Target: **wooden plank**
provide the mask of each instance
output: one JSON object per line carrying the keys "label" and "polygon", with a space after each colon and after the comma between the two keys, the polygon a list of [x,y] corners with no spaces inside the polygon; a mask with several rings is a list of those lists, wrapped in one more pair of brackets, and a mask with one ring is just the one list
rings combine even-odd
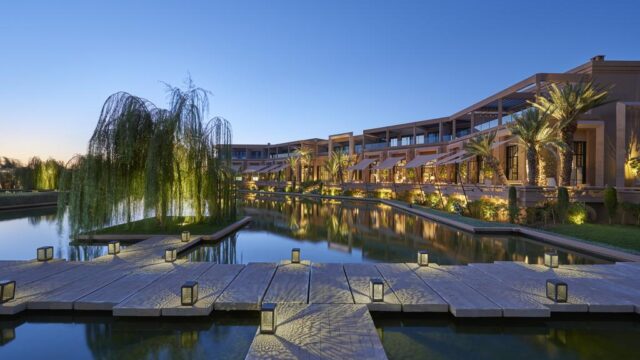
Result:
{"label": "wooden plank", "polygon": [[449,306],[434,290],[429,287],[404,263],[387,263],[375,265],[398,298],[402,306],[402,311],[407,312],[449,312]]}
{"label": "wooden plank", "polygon": [[283,304],[289,303],[296,304],[306,304],[308,300],[309,284],[310,266],[303,264],[286,264],[279,265],[264,297],[263,302]]}
{"label": "wooden plank", "polygon": [[249,263],[238,275],[224,291],[221,296],[217,299],[214,305],[214,310],[259,310],[263,297],[276,270],[277,265],[273,263]]}
{"label": "wooden plank", "polygon": [[414,263],[407,265],[430,287],[444,299],[449,305],[449,310],[455,317],[502,317],[502,309],[483,295],[467,285],[448,272],[428,266],[421,266]]}
{"label": "wooden plank", "polygon": [[149,266],[142,269],[137,269],[133,272],[75,301],[73,305],[75,310],[100,311],[111,311],[113,307],[130,297],[159,279],[165,274],[174,269],[174,265],[170,263],[160,263],[158,264]]}
{"label": "wooden plank", "polygon": [[190,280],[195,280],[202,274],[216,264],[208,263],[186,263],[174,265],[174,269],[138,292],[117,305],[113,307],[113,316],[160,316],[162,308],[180,298],[181,287],[184,282]]}
{"label": "wooden plank", "polygon": [[448,272],[452,274],[502,308],[503,317],[550,317],[550,309],[536,301],[532,295],[522,292],[507,285],[507,284],[476,270],[470,266],[444,266],[432,265],[435,267]]}
{"label": "wooden plank", "polygon": [[[374,264],[361,263],[363,264],[344,264],[345,273],[346,273],[352,295],[356,304],[366,304],[370,311],[394,311],[398,312],[402,311],[402,306],[399,300],[389,285],[384,279]],[[370,296],[370,278],[379,278],[385,281],[384,302],[372,302]]]}
{"label": "wooden plank", "polygon": [[309,303],[328,304],[353,304],[354,302],[342,264],[328,263],[315,263],[311,265],[310,285],[309,298]]}
{"label": "wooden plank", "polygon": [[500,263],[488,263],[484,264],[469,264],[477,269],[517,290],[530,295],[533,299],[547,307],[553,312],[588,312],[588,305],[576,298],[569,298],[568,303],[556,303],[546,297],[546,282],[535,278],[528,277],[500,266]]}
{"label": "wooden plank", "polygon": [[[559,275],[552,269],[542,266],[525,264],[520,262],[500,262],[498,265],[503,266],[509,270],[527,277],[533,278],[544,284],[547,279],[561,279],[567,283],[569,287],[569,298],[576,302],[587,304],[590,312],[621,313],[634,312],[635,308],[634,304],[626,299],[606,294],[601,287],[595,286],[595,281],[586,281],[586,279],[577,277],[569,278]],[[602,281],[597,279],[591,280]]]}
{"label": "wooden plank", "polygon": [[15,280],[18,287],[19,286],[23,286],[32,282],[40,280],[59,273],[67,271],[79,265],[81,263],[79,262],[55,261],[43,262],[34,261],[17,266],[4,269],[0,271],[0,278],[4,279]]}
{"label": "wooden plank", "polygon": [[208,316],[213,310],[214,303],[231,282],[232,282],[244,267],[244,265],[238,264],[223,264],[221,265],[215,265],[211,267],[197,278],[199,289],[199,300],[192,306],[182,306],[179,297],[173,297],[163,305],[162,312],[162,316]]}
{"label": "wooden plank", "polygon": [[363,305],[347,304],[322,304],[300,305],[287,304],[289,305],[278,305],[276,309],[277,329],[274,335],[257,333],[251,345],[246,358],[251,360],[266,359],[386,359],[386,355],[367,307]]}

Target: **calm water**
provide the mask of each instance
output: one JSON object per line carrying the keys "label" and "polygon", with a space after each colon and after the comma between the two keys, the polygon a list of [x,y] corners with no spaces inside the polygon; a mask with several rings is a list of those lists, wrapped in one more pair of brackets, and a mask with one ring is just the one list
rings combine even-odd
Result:
{"label": "calm water", "polygon": [[425,317],[413,315],[409,316],[373,316],[376,326],[389,359],[492,359],[582,359],[586,360],[607,359],[637,359],[637,348],[640,337],[640,321],[630,316],[617,318],[614,316],[600,317],[535,320],[525,321],[512,319],[471,320],[463,321],[449,317]]}
{"label": "calm water", "polygon": [[[303,258],[316,262],[397,262],[414,261],[418,250],[427,249],[430,253],[430,260],[440,264],[464,264],[474,262],[491,262],[499,260],[514,260],[542,264],[544,251],[551,247],[523,237],[496,235],[474,235],[393,209],[389,206],[355,201],[302,200],[265,197],[261,198],[246,198],[240,205],[243,214],[252,216],[253,222],[244,229],[216,244],[199,246],[182,255],[193,261],[211,261],[221,263],[246,263],[254,261],[278,261],[288,258],[292,247],[301,248]],[[585,254],[560,250],[560,258],[563,263],[596,263],[605,261]]]}
{"label": "calm water", "polygon": [[74,313],[73,315],[56,315],[32,313],[18,317],[0,317],[0,359],[197,359],[241,359],[245,357],[258,326],[257,314],[235,313],[202,318],[159,320],[116,318],[104,314],[92,315]]}

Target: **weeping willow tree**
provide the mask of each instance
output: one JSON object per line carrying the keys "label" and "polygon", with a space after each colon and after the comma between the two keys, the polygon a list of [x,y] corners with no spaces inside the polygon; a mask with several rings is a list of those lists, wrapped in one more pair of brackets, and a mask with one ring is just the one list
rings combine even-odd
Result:
{"label": "weeping willow tree", "polygon": [[61,206],[68,203],[70,223],[74,233],[94,230],[115,222],[130,223],[141,215],[155,217],[161,227],[166,224],[170,216],[183,216],[188,209],[195,222],[223,223],[235,218],[235,198],[233,178],[230,168],[231,156],[231,127],[228,121],[220,117],[205,120],[209,106],[207,90],[196,87],[190,80],[185,90],[168,86],[169,109],[162,109],[145,99],[123,92],[111,95],[104,104],[97,125],[89,142],[87,155],[75,157],[68,165],[69,173],[61,181],[69,191],[60,200]]}

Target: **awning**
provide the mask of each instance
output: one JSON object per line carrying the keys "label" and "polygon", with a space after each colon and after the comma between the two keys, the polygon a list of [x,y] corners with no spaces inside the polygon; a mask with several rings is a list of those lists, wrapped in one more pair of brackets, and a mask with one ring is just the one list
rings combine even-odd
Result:
{"label": "awning", "polygon": [[283,163],[285,164],[280,164],[270,170],[269,169],[269,173],[274,173],[287,169],[290,165],[287,163]]}
{"label": "awning", "polygon": [[259,173],[267,173],[271,170],[275,168],[281,166],[278,164],[274,164],[270,165],[266,166],[268,167],[262,168],[262,169],[257,172]]}
{"label": "awning", "polygon": [[366,169],[369,165],[376,161],[376,159],[375,159],[366,158],[357,163],[357,164],[347,168],[348,171],[362,170]]}
{"label": "awning", "polygon": [[243,172],[245,174],[258,172],[260,170],[266,166],[264,165],[251,165],[247,167]]}
{"label": "awning", "polygon": [[493,149],[503,144],[511,141],[515,139],[513,137],[511,138],[497,142],[493,143],[491,146],[492,150]]}
{"label": "awning", "polygon": [[408,163],[404,166],[408,169],[412,168],[416,168],[425,165],[430,162],[447,155],[447,153],[441,153],[437,154],[419,155],[418,155]]}
{"label": "awning", "polygon": [[392,168],[399,162],[405,158],[401,156],[399,157],[390,157],[385,160],[381,163],[371,169],[378,170],[384,170]]}
{"label": "awning", "polygon": [[476,155],[472,155],[470,156],[462,157],[462,156],[438,165],[446,165],[460,163],[473,159],[475,156]]}
{"label": "awning", "polygon": [[454,154],[441,159],[432,165],[436,166],[443,165],[448,163],[453,160],[455,160],[467,154],[468,153],[464,150],[463,150]]}

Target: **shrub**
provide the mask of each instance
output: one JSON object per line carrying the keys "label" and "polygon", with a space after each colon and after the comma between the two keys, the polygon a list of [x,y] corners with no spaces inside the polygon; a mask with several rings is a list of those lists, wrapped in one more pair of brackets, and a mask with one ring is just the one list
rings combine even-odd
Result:
{"label": "shrub", "polygon": [[519,210],[517,202],[517,191],[515,187],[510,185],[509,189],[508,198],[508,208],[509,222],[513,223],[517,222]]}
{"label": "shrub", "polygon": [[618,206],[617,193],[616,189],[610,186],[607,186],[604,191],[604,203],[609,219],[609,223],[611,224],[616,214]]}
{"label": "shrub", "polygon": [[565,223],[567,218],[567,214],[569,206],[569,194],[567,188],[563,187],[559,187],[557,194],[557,200],[556,211],[558,219],[561,223]]}
{"label": "shrub", "polygon": [[588,218],[588,214],[587,209],[584,203],[571,203],[568,209],[567,214],[567,219],[569,223],[578,225],[582,224],[586,222]]}
{"label": "shrub", "polygon": [[622,213],[623,219],[622,218],[622,222],[624,225],[626,221],[626,217],[629,216],[636,221],[633,221],[638,225],[640,225],[640,204],[636,204],[628,202],[623,202],[620,204],[623,211]]}
{"label": "shrub", "polygon": [[487,221],[504,221],[506,217],[507,213],[507,207],[504,201],[493,200],[491,199],[483,198],[478,200],[472,201],[468,203],[467,207],[469,210],[470,216],[476,218]]}

